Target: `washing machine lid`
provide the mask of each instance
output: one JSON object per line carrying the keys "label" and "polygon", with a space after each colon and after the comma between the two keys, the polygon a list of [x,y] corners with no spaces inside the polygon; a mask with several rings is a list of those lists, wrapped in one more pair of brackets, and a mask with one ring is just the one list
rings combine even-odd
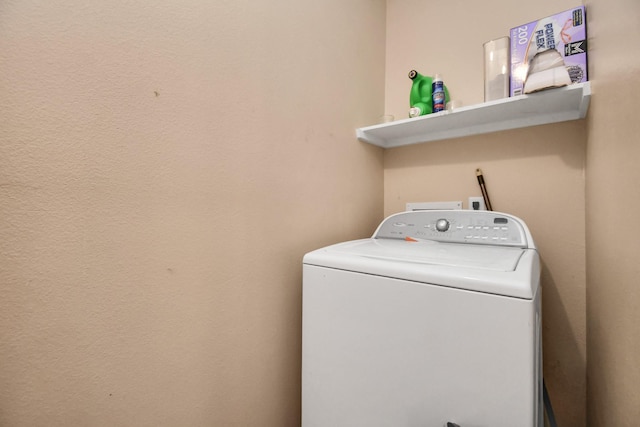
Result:
{"label": "washing machine lid", "polygon": [[[491,225],[487,231],[484,225],[479,229],[475,228],[479,224],[495,224],[494,218],[501,218],[497,223],[502,227],[504,214],[488,213],[472,213],[464,211],[458,214],[447,212],[404,213],[387,218],[380,226],[372,238],[341,243],[308,253],[304,258],[304,264],[412,281],[425,284],[436,285],[526,299],[534,298],[539,287],[540,267],[538,254],[526,226],[514,217],[508,217],[509,230],[494,230]],[[450,227],[443,231],[435,229],[437,222],[446,217]],[[494,236],[504,236],[506,232],[509,237],[505,240],[493,240]],[[473,231],[468,227],[473,224]]]}
{"label": "washing machine lid", "polygon": [[369,258],[373,261],[399,262],[404,263],[420,264],[428,266],[447,266],[459,268],[471,268],[497,272],[514,272],[525,250],[521,248],[494,246],[482,246],[466,244],[452,244],[426,240],[422,241],[382,239],[366,239],[359,241],[349,242],[335,246],[332,250],[345,256],[353,256]]}
{"label": "washing machine lid", "polygon": [[305,255],[303,262],[306,266],[314,266],[411,281],[423,284],[435,285],[525,299],[533,299],[538,291],[540,271],[538,252],[530,249],[434,242],[415,242],[387,239],[365,239],[335,245],[314,251]]}

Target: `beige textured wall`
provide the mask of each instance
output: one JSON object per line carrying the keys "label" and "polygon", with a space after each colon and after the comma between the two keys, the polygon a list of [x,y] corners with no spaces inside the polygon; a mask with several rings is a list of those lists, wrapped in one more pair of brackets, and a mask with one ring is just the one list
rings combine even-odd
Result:
{"label": "beige textured wall", "polygon": [[635,0],[591,0],[586,3],[589,10],[591,65],[594,94],[589,116],[587,159],[587,254],[588,394],[589,427],[636,427],[640,419],[640,290],[640,265],[637,258],[640,253],[640,225],[637,212],[640,207],[640,122],[637,116],[640,85],[640,3]]}
{"label": "beige textured wall", "polygon": [[[586,425],[586,363],[585,169],[587,137],[585,120],[390,149],[385,152],[385,214],[403,210],[406,202],[461,200],[467,205],[468,196],[481,196],[474,173],[477,166],[483,169],[494,210],[512,213],[524,219],[531,229],[542,259],[544,357],[546,379],[559,424],[564,427],[582,427]],[[387,39],[386,111],[397,117],[406,117],[410,84],[407,74],[412,67],[427,75],[442,74],[453,98],[471,106],[483,101],[483,42],[509,34],[511,27],[576,6],[574,1],[543,0],[534,3],[516,4],[508,0],[425,2],[418,0],[387,0]]]}
{"label": "beige textured wall", "polygon": [[7,0],[0,2],[0,342],[0,426],[299,426],[301,263],[304,252],[333,242],[368,236],[383,217],[382,150],[355,141],[354,128],[373,122],[383,113],[385,4],[383,0],[268,1],[159,2]]}

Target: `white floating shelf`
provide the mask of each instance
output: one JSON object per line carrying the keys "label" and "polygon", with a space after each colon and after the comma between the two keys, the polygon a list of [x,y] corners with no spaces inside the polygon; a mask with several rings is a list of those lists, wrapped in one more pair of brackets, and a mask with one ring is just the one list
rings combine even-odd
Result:
{"label": "white floating shelf", "polygon": [[356,129],[356,135],[359,140],[385,148],[389,148],[413,144],[494,132],[505,130],[580,119],[586,117],[591,95],[590,82],[585,82],[531,94],[507,98],[418,117],[405,119]]}

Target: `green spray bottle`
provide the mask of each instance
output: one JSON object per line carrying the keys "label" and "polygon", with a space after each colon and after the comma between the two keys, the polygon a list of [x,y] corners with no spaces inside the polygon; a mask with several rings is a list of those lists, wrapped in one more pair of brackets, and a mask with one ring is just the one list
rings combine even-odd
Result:
{"label": "green spray bottle", "polygon": [[[410,102],[409,117],[417,117],[423,115],[430,114],[433,112],[432,103],[432,91],[433,77],[422,75],[415,70],[411,70],[409,73],[409,78],[413,81],[410,93]],[[449,93],[445,84],[444,88],[445,94],[445,102],[450,102]]]}

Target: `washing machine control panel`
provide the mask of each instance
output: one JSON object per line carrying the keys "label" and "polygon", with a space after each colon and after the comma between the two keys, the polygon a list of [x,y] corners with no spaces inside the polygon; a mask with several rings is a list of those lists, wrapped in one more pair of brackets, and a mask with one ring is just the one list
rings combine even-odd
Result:
{"label": "washing machine control panel", "polygon": [[519,219],[510,215],[491,211],[455,210],[419,211],[404,212],[390,216],[382,222],[372,238],[388,238],[415,241],[426,240],[456,243],[466,243],[526,247],[532,246],[526,225]]}

